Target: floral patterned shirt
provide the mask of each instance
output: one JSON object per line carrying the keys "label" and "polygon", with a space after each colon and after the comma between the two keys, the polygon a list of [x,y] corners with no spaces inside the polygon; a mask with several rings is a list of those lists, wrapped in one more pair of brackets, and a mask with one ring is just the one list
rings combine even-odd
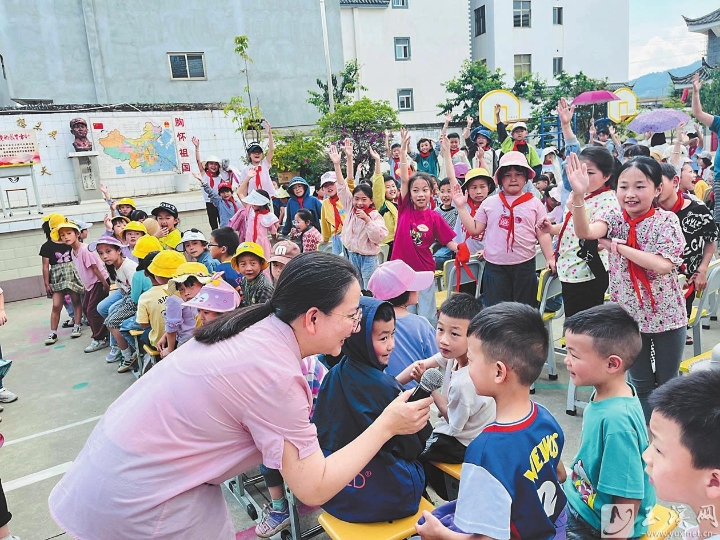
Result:
{"label": "floral patterned shirt", "polygon": [[[659,333],[683,327],[687,324],[685,301],[678,279],[677,269],[662,275],[650,270],[646,270],[655,304],[654,309],[646,289],[640,285],[643,301],[641,305],[630,278],[627,259],[619,255],[610,253],[609,257],[610,299],[625,308],[636,320],[642,333]],[[660,255],[678,266],[682,264],[685,239],[677,216],[672,212],[656,209],[655,214],[637,224],[637,238],[639,247],[642,251]],[[600,212],[593,220],[608,223],[608,238],[628,239],[629,226],[625,221],[621,212],[617,209]]]}
{"label": "floral patterned shirt", "polygon": [[[590,281],[595,278],[586,261],[577,255],[580,248],[580,241],[574,231],[574,220],[571,218],[560,239],[560,246],[558,251],[557,272],[561,282],[570,283],[577,283]],[[593,221],[594,217],[604,212],[614,211],[620,214],[620,209],[615,191],[607,191],[585,200],[585,211],[589,220]],[[608,268],[608,251],[600,250],[599,255],[605,267]]]}

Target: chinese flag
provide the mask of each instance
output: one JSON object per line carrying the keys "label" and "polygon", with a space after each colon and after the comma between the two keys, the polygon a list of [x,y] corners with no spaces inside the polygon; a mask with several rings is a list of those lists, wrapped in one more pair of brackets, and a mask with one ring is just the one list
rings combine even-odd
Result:
{"label": "chinese flag", "polygon": [[103,123],[93,123],[93,129],[96,130],[103,130]]}

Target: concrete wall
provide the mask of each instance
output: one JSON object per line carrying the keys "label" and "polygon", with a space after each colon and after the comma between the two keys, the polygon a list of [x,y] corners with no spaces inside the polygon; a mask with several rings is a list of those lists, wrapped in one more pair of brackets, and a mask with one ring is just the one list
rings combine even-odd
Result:
{"label": "concrete wall", "polygon": [[[437,104],[445,100],[447,94],[441,84],[456,76],[463,61],[470,57],[468,37],[468,4],[466,0],[410,0],[408,9],[378,8],[342,8],[341,13],[343,37],[343,49],[346,61],[357,58],[361,67],[361,83],[369,89],[359,94],[375,99],[388,100],[393,107],[398,107],[397,90],[408,88],[413,89],[414,107],[413,112],[401,112],[399,116],[400,122],[406,124],[437,123],[439,110]],[[394,37],[410,37],[411,59],[407,61],[395,61]]]}
{"label": "concrete wall", "polygon": [[[270,122],[279,126],[313,124],[317,117],[315,109],[306,102],[305,90],[315,88],[315,79],[326,74],[318,1],[314,0],[239,2],[232,0],[203,1],[181,5],[171,0],[157,0],[151,5],[142,0],[126,0],[122,2],[100,2],[96,0],[8,0],[0,3],[0,35],[13,36],[5,45],[5,58],[14,98],[51,99],[56,103],[111,103],[226,102],[231,96],[240,94],[246,82],[239,72],[242,66],[234,50],[234,36],[249,36],[249,54],[255,61],[249,67],[252,91]],[[167,52],[204,52],[207,81],[175,81],[171,79]],[[342,62],[339,0],[329,0],[327,4],[328,29],[333,71],[340,71]],[[294,91],[283,92],[283,87]]]}
{"label": "concrete wall", "polygon": [[[507,83],[512,84],[514,76],[514,54],[532,54],[532,72],[551,83],[555,80],[553,74],[553,57],[562,57],[565,71],[573,75],[582,70],[586,75],[597,78],[606,78],[613,83],[627,81],[629,70],[629,6],[627,0],[586,0],[582,2],[569,2],[565,0],[531,0],[531,28],[514,28],[513,23],[513,2],[506,0],[471,0],[470,7],[473,16],[471,34],[473,60],[486,59],[490,70],[500,68],[505,74]],[[481,5],[486,5],[487,35],[474,37],[474,10]],[[553,7],[563,7],[564,25],[553,25]]]}

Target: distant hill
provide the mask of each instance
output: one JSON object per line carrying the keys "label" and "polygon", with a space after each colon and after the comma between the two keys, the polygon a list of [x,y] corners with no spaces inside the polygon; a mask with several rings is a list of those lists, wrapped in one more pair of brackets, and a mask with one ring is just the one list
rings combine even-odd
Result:
{"label": "distant hill", "polygon": [[650,73],[640,77],[634,80],[635,85],[633,89],[638,98],[642,99],[646,98],[665,97],[668,95],[671,82],[668,72],[672,72],[676,76],[681,76],[686,75],[694,71],[700,67],[701,62],[697,61],[690,65],[671,69],[667,71]]}

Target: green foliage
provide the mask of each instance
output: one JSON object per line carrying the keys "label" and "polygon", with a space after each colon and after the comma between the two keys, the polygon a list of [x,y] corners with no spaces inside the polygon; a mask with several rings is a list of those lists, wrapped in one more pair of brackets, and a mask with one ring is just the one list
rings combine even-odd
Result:
{"label": "green foliage", "polygon": [[494,90],[504,89],[503,74],[499,69],[491,73],[485,64],[479,61],[471,62],[467,59],[462,65],[460,73],[449,81],[442,83],[447,93],[455,96],[447,98],[445,103],[438,104],[442,114],[446,114],[454,110],[460,110],[459,114],[453,118],[457,121],[464,121],[467,116],[471,115],[475,118],[479,118],[479,100],[487,93]]}
{"label": "green foliage", "polygon": [[273,165],[279,172],[291,171],[296,172],[310,183],[315,184],[323,173],[333,169],[332,164],[325,151],[323,141],[315,134],[306,134],[294,132],[286,135],[276,137],[277,142],[273,158]]}
{"label": "green foliage", "polygon": [[686,104],[678,97],[668,97],[662,102],[663,108],[669,108],[678,110],[682,110],[686,108]]}
{"label": "green foliage", "polygon": [[[331,76],[335,106],[349,104],[352,100],[354,93],[358,90],[365,91],[368,89],[359,83],[359,73],[360,67],[356,59],[346,62],[344,69],[340,73],[340,82],[334,73]],[[316,83],[320,90],[319,92],[308,90],[309,97],[307,102],[315,106],[322,116],[329,113],[329,100],[328,85],[320,79],[316,79]]]}
{"label": "green foliage", "polygon": [[334,113],[326,114],[318,120],[319,133],[325,140],[337,143],[348,137],[354,141],[355,157],[355,169],[369,158],[368,149],[372,146],[378,149],[384,141],[384,130],[398,129],[399,125],[396,110],[386,101],[374,101],[365,97],[350,104],[343,104],[337,107]]}
{"label": "green foliage", "polygon": [[[242,90],[242,94],[231,97],[224,109],[225,115],[232,115],[232,121],[237,125],[236,132],[242,132],[244,142],[247,143],[246,131],[252,134],[251,140],[259,141],[262,128],[262,114],[258,105],[253,105],[248,72],[248,64],[253,63],[252,58],[248,55],[249,39],[247,36],[236,36],[234,41],[235,43],[235,51],[243,63],[244,68],[240,73],[244,74],[246,78],[246,84]],[[247,105],[244,97],[247,96]]]}
{"label": "green foliage", "polygon": [[720,68],[716,68],[711,73],[711,78],[703,83],[700,94],[702,106],[704,111],[710,114],[716,115],[720,115]]}

